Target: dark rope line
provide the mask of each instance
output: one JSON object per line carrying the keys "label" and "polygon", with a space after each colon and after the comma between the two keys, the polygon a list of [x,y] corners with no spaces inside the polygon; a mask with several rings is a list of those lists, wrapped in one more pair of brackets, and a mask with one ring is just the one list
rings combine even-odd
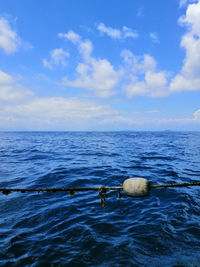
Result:
{"label": "dark rope line", "polygon": [[122,189],[122,186],[109,186],[107,187],[102,186],[98,187],[85,187],[81,188],[77,187],[73,187],[67,188],[69,187],[59,188],[33,188],[29,189],[19,188],[0,188],[0,192],[4,193],[5,192],[10,192],[8,193],[15,192],[19,192],[23,193],[28,192],[73,192],[90,191],[97,191],[104,190],[102,191],[111,190],[117,190]]}
{"label": "dark rope line", "polygon": [[[4,193],[19,192],[23,193],[28,192],[71,192],[96,191],[119,190],[123,188],[122,186],[101,186],[99,187],[81,187],[83,188],[77,187],[71,187],[55,188],[33,188],[29,189],[19,188],[0,188],[0,192]],[[198,182],[183,183],[179,183],[163,184],[156,184],[150,185],[150,188],[172,187],[179,187],[196,186],[200,186],[200,181],[196,181]]]}
{"label": "dark rope line", "polygon": [[200,186],[200,181],[196,181],[198,182],[183,183],[176,183],[166,184],[162,184],[150,185],[150,188],[154,188],[169,187],[180,187],[195,186]]}
{"label": "dark rope line", "polygon": [[[121,194],[120,190],[123,189],[123,186],[101,186],[99,187],[81,187],[83,188],[77,187],[70,187],[56,188],[57,187],[51,188],[31,188],[27,189],[21,188],[0,188],[0,193],[1,191],[4,195],[8,195],[12,192],[19,192],[23,193],[28,192],[39,192],[37,193],[44,192],[67,192],[71,195],[74,195],[75,192],[93,191],[97,191],[99,192],[100,202],[103,208],[104,207],[106,206],[106,200],[107,194],[106,194],[108,190],[118,190],[118,198],[120,199],[122,195]],[[161,184],[157,184],[153,185],[149,184],[149,188],[174,187],[179,187],[196,186],[200,186],[200,180],[199,182],[181,183]]]}

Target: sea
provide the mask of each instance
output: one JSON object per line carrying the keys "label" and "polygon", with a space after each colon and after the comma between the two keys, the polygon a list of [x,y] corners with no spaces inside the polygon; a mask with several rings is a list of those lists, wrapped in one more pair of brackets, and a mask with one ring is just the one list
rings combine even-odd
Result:
{"label": "sea", "polygon": [[[28,192],[24,193],[14,192],[8,195],[0,193],[0,266],[107,266],[117,267],[132,266],[200,266],[200,186],[174,188],[152,188],[149,196],[138,198],[128,197],[121,191],[121,198],[118,197],[118,191],[107,191],[106,206],[102,207],[98,191],[77,192],[72,196],[65,192],[50,192],[46,193]],[[200,181],[200,132],[175,132],[171,131],[147,132],[121,131],[117,132],[0,132],[0,188],[33,188],[121,186],[125,179],[132,177],[144,177],[152,184]]]}

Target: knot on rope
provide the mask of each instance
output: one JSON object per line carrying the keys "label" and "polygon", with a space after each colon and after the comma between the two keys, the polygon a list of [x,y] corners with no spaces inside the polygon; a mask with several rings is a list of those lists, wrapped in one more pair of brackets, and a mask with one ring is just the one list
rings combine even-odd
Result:
{"label": "knot on rope", "polygon": [[99,195],[101,199],[101,201],[100,202],[103,208],[106,206],[106,201],[105,203],[106,197],[109,195],[106,194],[107,192],[106,188],[102,186],[101,186],[98,191],[99,191]]}

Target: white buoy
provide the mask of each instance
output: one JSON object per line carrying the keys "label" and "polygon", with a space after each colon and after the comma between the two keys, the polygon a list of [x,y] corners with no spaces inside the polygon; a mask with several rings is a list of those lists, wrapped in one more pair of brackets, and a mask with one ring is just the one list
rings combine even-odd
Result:
{"label": "white buoy", "polygon": [[144,178],[134,177],[135,178],[130,178],[125,180],[123,183],[123,191],[124,191],[126,195],[130,196],[135,197],[147,196],[149,193],[149,182],[148,180]]}

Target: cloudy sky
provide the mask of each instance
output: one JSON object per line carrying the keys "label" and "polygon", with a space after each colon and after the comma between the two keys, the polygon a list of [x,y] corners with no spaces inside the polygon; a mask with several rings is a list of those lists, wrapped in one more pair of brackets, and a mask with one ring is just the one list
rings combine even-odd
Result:
{"label": "cloudy sky", "polygon": [[1,0],[0,9],[0,130],[174,130],[200,130],[200,2],[193,0],[124,0],[75,0],[71,1],[61,0],[57,1],[53,0]]}

